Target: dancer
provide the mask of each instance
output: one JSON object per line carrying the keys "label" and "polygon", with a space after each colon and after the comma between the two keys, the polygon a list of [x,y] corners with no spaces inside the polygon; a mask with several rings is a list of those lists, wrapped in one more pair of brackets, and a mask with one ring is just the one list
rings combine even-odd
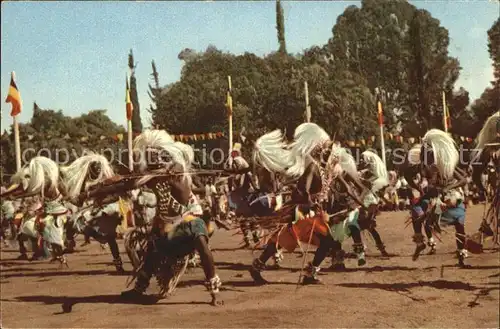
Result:
{"label": "dancer", "polygon": [[422,178],[426,178],[428,183],[426,189],[420,189],[421,196],[414,206],[412,212],[414,235],[413,239],[416,244],[413,260],[417,260],[420,254],[426,248],[422,233],[422,225],[428,218],[428,212],[438,208],[443,194],[447,208],[441,215],[441,223],[452,225],[456,228],[456,236],[458,263],[459,267],[464,267],[467,254],[465,247],[465,209],[463,192],[458,189],[465,184],[466,180],[461,171],[456,168],[459,160],[459,155],[454,140],[446,133],[437,129],[431,129],[424,136],[422,145],[419,151],[414,148],[409,152],[408,163],[418,164],[418,166],[406,166],[405,177],[412,187],[419,189],[413,180],[416,167],[420,169]]}
{"label": "dancer", "polygon": [[[265,267],[266,261],[276,253],[277,245],[283,246],[290,252],[294,250],[300,241],[309,243],[309,234],[304,234],[310,227],[297,231],[300,220],[308,218],[314,221],[318,220],[318,224],[314,226],[314,231],[319,234],[315,238],[313,244],[319,245],[318,250],[329,249],[329,247],[321,248],[329,242],[324,237],[328,235],[325,219],[326,214],[322,209],[328,200],[329,190],[333,181],[339,174],[339,166],[335,167],[334,157],[340,162],[342,153],[332,154],[336,149],[328,134],[320,127],[313,123],[304,123],[297,127],[294,134],[294,142],[290,145],[289,149],[284,151],[281,162],[277,162],[277,169],[285,170],[288,177],[299,177],[296,186],[292,193],[292,198],[283,208],[292,210],[291,222],[286,230],[280,230],[271,238],[270,242],[260,257],[254,260],[250,273],[256,284],[267,284],[261,274]],[[303,284],[320,283],[316,276],[319,269],[319,264],[309,264],[308,269],[303,281]],[[360,234],[358,243],[362,246]],[[346,184],[345,179],[339,178]]]}
{"label": "dancer", "polygon": [[375,240],[376,246],[383,256],[389,256],[381,239],[380,235],[376,229],[376,219],[380,197],[383,197],[384,191],[389,185],[389,177],[384,163],[377,154],[369,150],[362,153],[362,161],[361,163],[363,175],[362,181],[370,191],[363,200],[364,206],[368,209],[366,213],[363,214],[360,224],[362,230],[367,229]]}
{"label": "dancer", "polygon": [[[187,173],[192,163],[187,162],[182,150],[172,142],[172,138],[164,131],[158,130],[147,130],[134,140],[134,153],[140,154],[139,170],[145,174],[118,179],[108,185],[101,186],[95,190],[87,192],[87,196],[98,199],[105,198],[100,202],[105,203],[109,195],[119,195],[144,186],[150,188],[156,196],[157,202],[156,218],[143,262],[137,274],[137,280],[133,289],[123,292],[122,297],[128,299],[141,298],[148,287],[151,278],[160,264],[166,258],[167,273],[173,273],[173,268],[178,259],[195,251],[199,253],[207,281],[206,285],[212,297],[212,305],[218,305],[217,296],[221,282],[215,271],[213,257],[208,245],[208,229],[206,223],[201,217],[202,211],[191,189],[191,179]],[[171,281],[167,278],[166,285]]]}
{"label": "dancer", "polygon": [[[92,237],[103,245],[108,244],[113,257],[113,263],[118,273],[124,273],[123,265],[118,248],[116,228],[122,221],[118,205],[115,201],[115,203],[103,206],[96,202],[91,207],[90,212],[87,212],[87,216],[74,216],[84,220],[83,226],[78,222],[72,221],[68,231],[68,236],[71,240],[76,232],[75,229],[79,228],[77,231],[84,234],[87,239]],[[67,199],[81,207],[84,203],[78,199],[81,193],[114,176],[114,172],[106,158],[102,155],[86,151],[86,154],[76,160],[68,166],[61,168],[62,180]]]}
{"label": "dancer", "polygon": [[[13,185],[1,197],[11,196],[19,198],[25,196],[41,195],[43,205],[39,210],[36,219],[34,223],[34,227],[39,234],[39,246],[44,246],[44,243],[48,243],[52,249],[52,261],[58,261],[62,264],[67,264],[67,260],[63,254],[64,240],[64,226],[67,219],[66,215],[68,211],[62,204],[61,197],[59,179],[60,172],[56,163],[48,158],[39,156],[34,158],[24,167],[12,177]],[[32,226],[30,221],[23,224],[24,229],[32,231],[28,226]]]}
{"label": "dancer", "polygon": [[354,158],[345,149],[334,144],[331,153],[332,155],[328,161],[334,178],[330,188],[331,193],[327,207],[327,211],[330,215],[328,235],[320,237],[320,244],[311,263],[304,279],[303,284],[322,284],[317,275],[320,270],[320,265],[328,254],[332,254],[332,268],[336,270],[345,270],[344,258],[345,254],[342,248],[342,244],[347,238],[352,238],[354,242],[353,247],[354,251],[357,256],[358,266],[364,266],[366,263],[364,249],[361,236],[361,228],[359,223],[368,212],[362,200],[366,200],[369,190],[364,187],[357,177],[358,174]]}
{"label": "dancer", "polygon": [[225,168],[229,173],[235,174],[235,176],[229,178],[229,190],[230,190],[228,199],[230,208],[234,211],[236,218],[239,220],[240,228],[244,236],[244,248],[250,247],[251,238],[255,244],[260,241],[260,237],[254,222],[251,217],[252,213],[250,206],[251,189],[254,193],[258,190],[254,182],[254,177],[251,171],[251,168],[247,161],[243,158],[241,151],[241,144],[235,143],[230,158],[229,158]]}

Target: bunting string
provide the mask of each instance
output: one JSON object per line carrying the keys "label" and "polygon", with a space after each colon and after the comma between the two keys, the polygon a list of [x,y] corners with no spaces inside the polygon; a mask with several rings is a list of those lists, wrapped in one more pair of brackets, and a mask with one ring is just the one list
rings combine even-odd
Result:
{"label": "bunting string", "polygon": [[[196,141],[213,140],[225,138],[226,134],[223,132],[212,132],[210,133],[188,134],[182,134],[170,135],[177,141],[185,142]],[[345,146],[352,147],[372,146],[378,138],[377,136],[373,135],[365,138],[355,139],[349,139],[341,141]],[[391,143],[414,145],[416,143],[420,143],[420,137],[404,137],[399,135],[395,135],[391,133],[386,133],[384,136],[387,142],[391,140]],[[109,136],[102,135],[97,138],[102,141],[109,139],[119,142],[124,141],[124,133],[120,133],[115,135]],[[473,141],[473,138],[456,135],[453,136],[455,137],[463,142],[467,142],[469,143]],[[88,142],[91,138],[88,136],[84,136],[76,139],[82,142]],[[73,139],[66,133],[65,135],[60,137],[66,140]],[[27,135],[28,139],[29,140],[35,139],[35,135]],[[58,136],[45,136],[48,139]],[[134,137],[136,137],[141,133],[134,133]]]}

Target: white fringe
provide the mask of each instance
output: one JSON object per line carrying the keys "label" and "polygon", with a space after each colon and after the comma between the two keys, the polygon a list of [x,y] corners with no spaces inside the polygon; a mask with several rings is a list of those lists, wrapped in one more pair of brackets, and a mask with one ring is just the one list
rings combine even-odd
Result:
{"label": "white fringe", "polygon": [[479,133],[476,139],[476,148],[480,150],[484,149],[485,144],[491,143],[495,141],[497,133],[498,133],[497,128],[497,123],[500,118],[500,111],[497,112],[490,116],[486,121],[483,127]]}
{"label": "white fringe", "polygon": [[[102,155],[92,152],[86,151],[83,156],[77,159],[67,167],[62,167],[61,171],[63,175],[63,181],[67,195],[72,200],[76,199],[81,192],[98,183],[103,180],[114,176],[114,172],[108,160]],[[94,180],[92,180],[88,177],[90,165],[95,162],[99,163],[101,173],[98,178]]]}
{"label": "white fringe", "polygon": [[293,165],[291,155],[291,151],[285,149],[286,145],[282,132],[278,129],[264,135],[259,138],[254,144],[253,161],[256,164],[261,166],[265,169],[270,172],[284,173],[287,169]]}
{"label": "white fringe", "polygon": [[448,133],[445,132],[438,129],[430,129],[425,135],[422,141],[432,147],[435,161],[437,167],[440,173],[447,179],[452,179],[455,168],[459,161],[459,153],[456,147],[455,141],[451,137]]}
{"label": "white fringe", "polygon": [[381,158],[375,153],[371,151],[367,150],[362,153],[364,161],[370,165],[370,170],[375,178],[373,182],[372,191],[375,192],[379,190],[385,186],[389,184],[389,176],[386,167],[383,162]]}
{"label": "white fringe", "polygon": [[497,128],[497,123],[500,118],[500,111],[497,112],[490,116],[486,121],[481,130],[476,138],[476,144],[475,149],[472,153],[471,161],[477,161],[486,144],[494,142],[496,139],[496,134],[498,133]]}
{"label": "white fringe", "polygon": [[21,169],[21,171],[15,174],[12,178],[13,183],[18,184],[22,184],[24,190],[28,193],[39,193],[43,195],[45,190],[49,189],[58,192],[59,168],[55,162],[47,157],[37,156],[30,161],[28,165]]}
{"label": "white fringe", "polygon": [[181,150],[182,154],[183,154],[186,165],[189,167],[194,163],[195,157],[194,151],[192,147],[191,146],[181,142],[174,142],[175,146],[180,150]]}
{"label": "white fringe", "polygon": [[354,158],[345,148],[341,147],[334,143],[332,147],[329,163],[332,161],[340,164],[342,170],[348,173],[353,177],[358,177],[358,172],[356,162]]}
{"label": "white fringe", "polygon": [[[168,153],[172,157],[172,161],[176,164],[181,165],[184,171],[189,169],[190,162],[185,160],[191,158],[191,154],[186,147],[180,147],[166,131],[162,130],[146,130],[134,140],[134,145],[133,147],[134,153],[138,153],[139,157],[139,168],[141,171],[145,171],[148,165],[147,160],[148,162],[146,151],[149,148],[155,148]],[[194,151],[192,157],[194,160]]]}
{"label": "white fringe", "polygon": [[287,175],[294,177],[301,176],[304,172],[307,164],[306,160],[309,154],[317,147],[330,140],[330,137],[321,127],[314,123],[303,123],[296,128],[294,134],[294,140],[290,145],[290,156],[289,161],[294,164],[288,168]]}

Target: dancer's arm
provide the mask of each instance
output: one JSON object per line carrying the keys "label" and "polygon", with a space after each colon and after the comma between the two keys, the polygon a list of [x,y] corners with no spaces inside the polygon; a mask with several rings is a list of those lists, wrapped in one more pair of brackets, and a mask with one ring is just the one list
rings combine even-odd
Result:
{"label": "dancer's arm", "polygon": [[309,205],[313,205],[314,203],[312,200],[310,192],[315,174],[319,174],[319,173],[316,166],[314,165],[311,165],[306,168],[305,176],[306,174],[305,188],[304,192],[307,197]]}
{"label": "dancer's arm", "polygon": [[276,194],[279,188],[277,179],[276,175],[272,172],[271,171],[270,175],[272,182],[272,186],[274,194],[275,192]]}
{"label": "dancer's arm", "polygon": [[245,167],[247,168],[236,169],[234,168],[230,169],[226,169],[224,170],[230,173],[238,175],[239,174],[245,174],[252,171],[250,167]]}
{"label": "dancer's arm", "polygon": [[[357,195],[357,194],[352,191],[352,189],[342,175],[341,174],[338,178],[340,181],[345,187],[349,196],[364,209],[366,209],[366,208],[361,200]],[[346,173],[346,177],[350,177],[352,180],[352,178],[353,177]],[[358,184],[360,184],[359,181]]]}
{"label": "dancer's arm", "polygon": [[126,179],[126,178],[121,181],[119,181],[111,185],[103,185],[99,184],[96,188],[90,191],[84,192],[80,195],[79,199],[97,198],[102,197],[100,198],[106,199],[109,197],[113,197],[117,198],[122,195],[126,194],[129,191],[140,187],[136,185],[136,179]]}
{"label": "dancer's arm", "polygon": [[[371,192],[371,191],[364,186],[357,177],[354,177],[350,174],[346,172],[344,172],[344,174],[348,181],[352,182],[358,189],[361,195],[360,195],[359,199],[363,200],[366,196],[367,194]],[[362,203],[363,202],[359,203],[362,204]]]}
{"label": "dancer's arm", "polygon": [[462,169],[456,168],[454,172],[454,178],[457,179],[457,182],[453,184],[446,186],[443,190],[443,192],[446,192],[453,189],[464,186],[467,182],[465,175],[465,173],[461,170]]}
{"label": "dancer's arm", "polygon": [[403,170],[403,176],[407,182],[410,187],[418,191],[423,195],[423,192],[421,188],[418,184],[415,183],[414,179],[416,175],[415,176],[415,172],[414,168],[406,166]]}

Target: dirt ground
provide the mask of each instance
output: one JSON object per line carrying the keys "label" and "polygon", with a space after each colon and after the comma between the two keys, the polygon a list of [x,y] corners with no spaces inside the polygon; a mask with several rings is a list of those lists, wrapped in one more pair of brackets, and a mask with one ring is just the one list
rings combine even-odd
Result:
{"label": "dirt ground", "polygon": [[[413,248],[411,227],[405,228],[406,212],[380,214],[378,221],[379,228],[388,250],[396,255],[390,258],[380,258],[372,240],[364,236],[369,249],[366,266],[358,268],[355,260],[349,259],[346,264],[350,271],[342,273],[324,271],[321,277],[326,285],[296,287],[302,261],[299,253],[285,255],[283,269],[266,271],[264,275],[272,284],[260,287],[253,286],[248,270],[252,260],[252,251],[238,249],[242,236],[222,230],[216,233],[211,243],[218,273],[223,282],[221,296],[226,305],[219,307],[209,306],[210,297],[203,286],[204,276],[201,268],[197,268],[184,275],[174,296],[155,305],[124,304],[118,297],[125,288],[127,276],[115,276],[109,251],[103,251],[96,242],[69,256],[69,269],[58,269],[59,265],[42,262],[15,261],[18,254],[14,248],[1,249],[1,312],[3,328],[28,327],[60,328],[65,327],[96,328],[143,327],[215,327],[219,328],[296,327],[436,327],[499,328],[499,309],[500,269],[498,249],[494,249],[491,241],[484,246],[488,248],[483,254],[471,255],[468,261],[472,268],[459,270],[456,266],[453,228],[444,233],[436,255],[424,255],[415,263],[411,258]],[[472,233],[479,227],[483,206],[474,206],[468,210],[467,232]],[[62,313],[62,304],[73,304],[72,313]],[[147,292],[155,293],[158,287],[153,283]],[[349,240],[344,248],[352,248]],[[131,264],[125,263],[126,269],[131,269]],[[323,266],[328,269],[328,260]],[[308,260],[313,258],[311,251]]]}

